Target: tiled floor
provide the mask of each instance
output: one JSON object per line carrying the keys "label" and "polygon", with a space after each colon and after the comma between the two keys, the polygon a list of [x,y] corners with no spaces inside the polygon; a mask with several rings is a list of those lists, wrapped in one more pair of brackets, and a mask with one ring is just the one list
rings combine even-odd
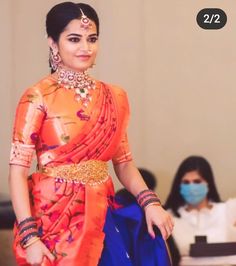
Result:
{"label": "tiled floor", "polygon": [[16,265],[12,252],[12,238],[13,240],[12,230],[0,230],[0,266],[16,266]]}

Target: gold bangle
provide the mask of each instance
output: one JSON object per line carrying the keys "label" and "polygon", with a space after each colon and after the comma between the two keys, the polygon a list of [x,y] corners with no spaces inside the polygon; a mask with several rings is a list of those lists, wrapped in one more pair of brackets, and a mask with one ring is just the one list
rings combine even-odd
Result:
{"label": "gold bangle", "polygon": [[161,204],[157,202],[152,202],[154,203],[151,203],[144,207],[145,211],[149,206],[161,206]]}
{"label": "gold bangle", "polygon": [[31,238],[23,247],[24,249],[28,247],[39,240],[40,240],[40,238],[36,236],[36,237]]}

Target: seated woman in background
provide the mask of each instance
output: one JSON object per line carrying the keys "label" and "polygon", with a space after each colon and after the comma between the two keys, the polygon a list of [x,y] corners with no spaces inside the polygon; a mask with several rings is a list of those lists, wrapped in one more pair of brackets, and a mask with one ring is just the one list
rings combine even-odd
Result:
{"label": "seated woman in background", "polygon": [[181,256],[189,256],[190,244],[195,242],[195,236],[206,235],[208,243],[227,242],[236,241],[236,199],[230,199],[225,202],[221,201],[220,197],[215,184],[215,179],[210,165],[205,158],[198,156],[190,156],[181,163],[177,171],[168,197],[165,206],[174,216],[175,227],[172,235],[179,250]]}

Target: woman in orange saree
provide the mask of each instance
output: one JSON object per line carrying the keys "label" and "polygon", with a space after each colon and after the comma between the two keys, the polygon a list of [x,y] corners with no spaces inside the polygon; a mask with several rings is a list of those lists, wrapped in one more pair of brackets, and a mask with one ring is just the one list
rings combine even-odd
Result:
{"label": "woman in orange saree", "polygon": [[[159,227],[164,238],[168,237],[172,230],[173,225],[170,217],[162,208],[156,195],[150,194],[132,161],[126,131],[129,115],[129,108],[126,94],[121,88],[92,79],[85,71],[92,65],[96,56],[99,30],[99,24],[96,12],[89,5],[67,2],[57,5],[51,9],[47,16],[47,32],[49,37],[50,55],[50,63],[54,73],[44,78],[36,84],[25,91],[19,102],[16,113],[10,161],[10,186],[13,204],[17,219],[14,229],[15,236],[14,249],[17,265],[68,265],[93,266],[98,265],[103,248],[104,234],[103,230],[108,206],[112,204],[114,192],[112,181],[108,173],[107,161],[112,160],[116,173],[123,184],[135,195],[139,195],[140,204],[145,211],[149,233],[153,235],[153,223]],[[37,157],[37,170],[27,179],[28,172],[34,151]],[[63,26],[55,23],[58,19],[62,21],[62,10],[67,15]],[[61,27],[60,31],[56,31],[54,27]]]}

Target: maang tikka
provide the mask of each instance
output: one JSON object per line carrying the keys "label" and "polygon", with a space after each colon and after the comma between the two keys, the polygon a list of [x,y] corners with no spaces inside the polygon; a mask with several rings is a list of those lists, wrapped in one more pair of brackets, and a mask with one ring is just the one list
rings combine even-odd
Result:
{"label": "maang tikka", "polygon": [[81,20],[81,28],[86,29],[86,30],[90,27],[92,26],[90,19],[84,14],[81,8],[80,7],[80,11],[82,15]]}

